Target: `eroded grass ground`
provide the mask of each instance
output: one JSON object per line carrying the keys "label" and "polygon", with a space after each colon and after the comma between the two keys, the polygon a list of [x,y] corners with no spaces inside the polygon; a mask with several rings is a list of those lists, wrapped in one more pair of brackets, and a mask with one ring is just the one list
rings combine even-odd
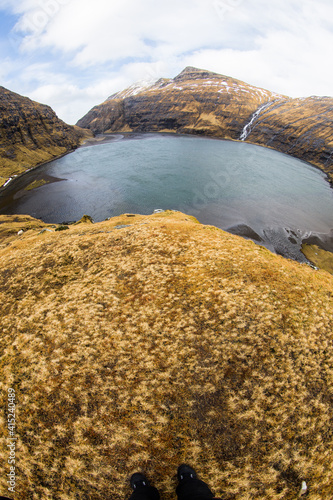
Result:
{"label": "eroded grass ground", "polygon": [[[227,499],[295,499],[304,479],[308,486],[308,498],[312,500],[331,500],[333,479],[333,354],[332,331],[333,279],[331,275],[282,258],[253,243],[208,226],[200,225],[184,214],[168,212],[151,216],[120,217],[97,224],[79,224],[66,231],[39,233],[44,224],[31,227],[20,236],[3,231],[0,252],[1,286],[1,407],[6,409],[7,387],[14,387],[17,395],[17,500],[122,499],[131,492],[126,478],[136,470],[145,470],[166,499],[174,498],[176,468],[183,460],[192,464],[218,495],[225,491]],[[5,476],[7,472],[6,423],[4,410],[1,422],[1,463],[0,494],[8,496]]]}

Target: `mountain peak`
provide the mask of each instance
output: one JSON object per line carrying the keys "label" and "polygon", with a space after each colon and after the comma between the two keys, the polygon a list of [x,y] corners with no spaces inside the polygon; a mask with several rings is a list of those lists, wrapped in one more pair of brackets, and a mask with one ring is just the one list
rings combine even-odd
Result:
{"label": "mountain peak", "polygon": [[181,74],[184,73],[200,72],[205,71],[201,69],[196,67],[191,66],[187,66],[181,73]]}
{"label": "mountain peak", "polygon": [[[333,155],[331,122],[333,98],[314,97],[295,99],[250,84],[229,76],[187,65],[175,78],[160,79],[155,82],[140,82],[116,94],[100,105],[95,107],[79,120],[77,125],[83,128],[89,128],[94,134],[122,132],[170,132],[182,134],[192,134],[217,137],[226,139],[243,140],[261,145],[268,146],[311,163],[321,168],[333,179],[332,155]],[[291,136],[290,123],[298,123]],[[317,145],[309,149],[309,143]]]}
{"label": "mountain peak", "polygon": [[211,77],[218,76],[222,76],[217,73],[205,70],[190,66],[187,66],[179,75],[174,78],[175,81],[177,81],[185,79],[194,79]]}

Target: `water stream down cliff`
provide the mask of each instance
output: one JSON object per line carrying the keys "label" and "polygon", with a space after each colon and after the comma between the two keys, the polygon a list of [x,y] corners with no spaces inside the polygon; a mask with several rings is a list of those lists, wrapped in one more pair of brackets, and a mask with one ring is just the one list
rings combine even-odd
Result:
{"label": "water stream down cliff", "polygon": [[257,109],[253,114],[250,120],[245,126],[241,133],[240,138],[241,141],[245,141],[252,130],[252,126],[262,112],[263,111],[267,108],[271,106],[275,101],[268,101],[270,102],[264,104]]}

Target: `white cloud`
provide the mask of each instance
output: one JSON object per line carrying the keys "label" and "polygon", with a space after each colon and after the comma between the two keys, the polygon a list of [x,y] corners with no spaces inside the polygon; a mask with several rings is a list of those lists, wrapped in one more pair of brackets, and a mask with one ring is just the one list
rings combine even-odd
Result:
{"label": "white cloud", "polygon": [[15,0],[0,0],[0,8],[9,9],[19,17],[14,29],[16,43],[20,41],[21,52],[17,51],[16,73],[12,66],[1,62],[3,80],[37,100],[46,102],[55,108],[60,117],[72,123],[82,116],[91,106],[138,80],[174,76],[187,65],[193,65],[231,76],[268,89],[294,96],[303,95],[332,95],[333,70],[330,64],[330,52],[333,45],[333,6],[330,0],[273,0],[171,0],[95,0]]}
{"label": "white cloud", "polygon": [[96,97],[104,96],[108,86],[103,82],[93,87],[88,87],[84,89],[81,89],[76,86],[69,83],[64,83],[60,85],[50,84],[43,85],[34,91],[30,93],[29,97],[34,100],[50,105],[57,113],[60,118],[67,117],[66,122],[73,124],[77,121],[78,111],[80,117],[90,110],[96,103]]}

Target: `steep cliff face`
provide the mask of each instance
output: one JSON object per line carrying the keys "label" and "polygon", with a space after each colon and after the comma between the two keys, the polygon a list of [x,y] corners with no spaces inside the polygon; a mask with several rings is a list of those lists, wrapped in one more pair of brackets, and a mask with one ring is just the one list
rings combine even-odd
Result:
{"label": "steep cliff face", "polygon": [[77,147],[84,132],[61,121],[50,107],[34,102],[27,98],[0,87],[0,185],[4,183],[7,179],[39,164],[61,155]]}
{"label": "steep cliff face", "polygon": [[267,146],[307,161],[316,165],[323,169],[333,181],[333,135],[332,131],[333,117],[333,98],[327,97],[308,97],[310,98],[280,100],[263,109],[254,120],[248,131],[246,140],[261,145]]}
{"label": "steep cliff face", "polygon": [[90,129],[95,133],[130,131],[140,132],[151,131],[168,131],[172,132],[200,134],[225,138],[238,139],[246,122],[256,110],[264,103],[278,99],[283,97],[247,84],[237,80],[210,72],[188,67],[174,79],[160,79],[156,83],[140,87],[135,86],[113,95],[106,101],[100,105],[95,107],[77,123],[81,127]]}
{"label": "steep cliff face", "polygon": [[150,85],[135,86],[113,95],[102,104],[95,107],[77,123],[80,127],[89,128],[93,133],[164,131],[199,134],[229,139],[244,140],[276,149],[317,165],[333,179],[333,137],[332,133],[333,111],[333,99],[329,97],[312,97],[301,99],[292,99],[245,83],[222,75],[189,67],[174,79],[162,79]]}

